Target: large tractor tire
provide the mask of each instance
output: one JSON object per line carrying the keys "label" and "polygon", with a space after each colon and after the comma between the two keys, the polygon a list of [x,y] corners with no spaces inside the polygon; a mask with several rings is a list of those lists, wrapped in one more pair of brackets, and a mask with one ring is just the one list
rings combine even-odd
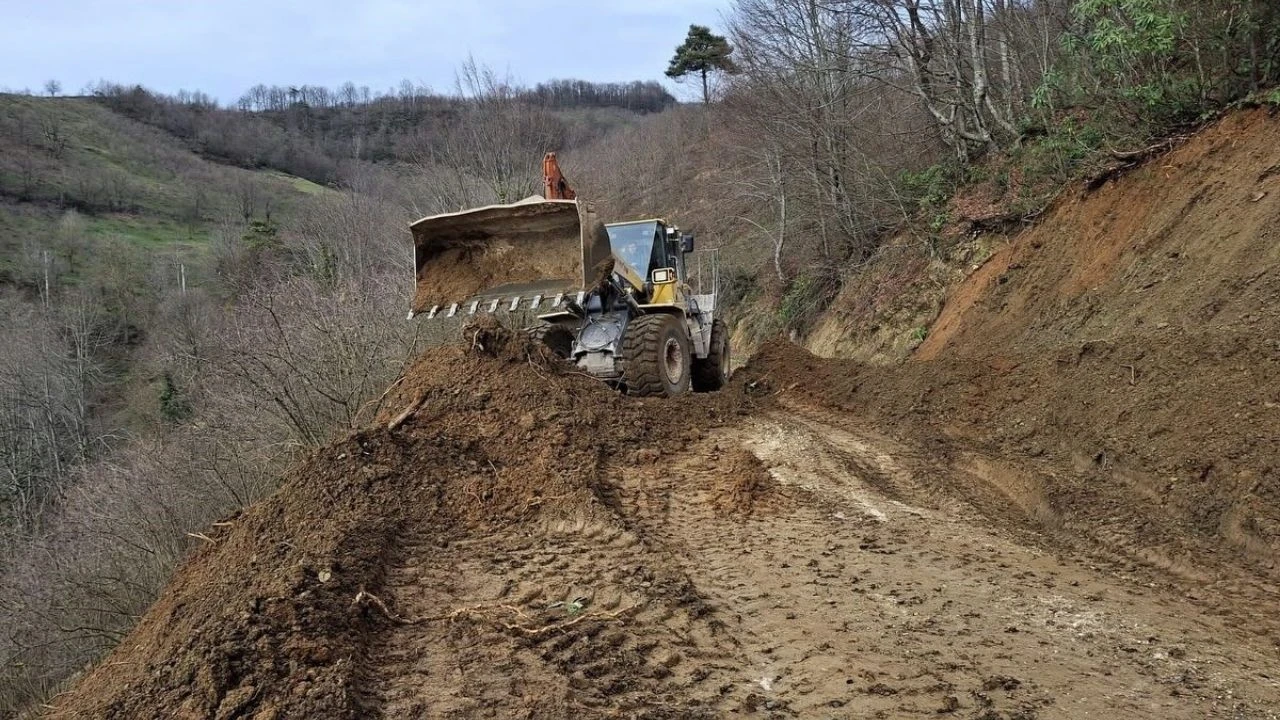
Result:
{"label": "large tractor tire", "polygon": [[542,344],[549,348],[558,358],[567,359],[571,356],[574,339],[574,334],[572,330],[564,325],[549,323],[545,321],[539,321],[538,324],[528,330],[530,338],[536,343]]}
{"label": "large tractor tire", "polygon": [[623,362],[623,381],[627,394],[638,396],[676,396],[688,392],[691,384],[692,364],[691,342],[685,324],[679,317],[665,314],[651,314],[633,318],[627,326],[623,340],[622,358]]}
{"label": "large tractor tire", "polygon": [[710,337],[710,346],[707,357],[693,359],[692,378],[692,387],[695,392],[712,392],[720,389],[727,383],[730,371],[730,355],[729,332],[727,325],[719,318],[713,321]]}

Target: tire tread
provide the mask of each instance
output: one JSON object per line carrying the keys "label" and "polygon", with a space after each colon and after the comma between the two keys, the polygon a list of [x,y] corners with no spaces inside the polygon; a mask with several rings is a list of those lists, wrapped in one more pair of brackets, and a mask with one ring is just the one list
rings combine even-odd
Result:
{"label": "tire tread", "polygon": [[694,358],[692,370],[692,387],[695,392],[709,392],[721,389],[725,383],[725,379],[720,370],[723,354],[729,352],[728,337],[728,328],[722,319],[713,319],[710,341],[710,349],[706,358]]}
{"label": "tire tread", "polygon": [[660,347],[664,330],[672,320],[670,315],[655,314],[641,316],[631,319],[625,333],[623,343],[623,376],[628,394],[640,396],[661,396],[667,394],[659,359]]}

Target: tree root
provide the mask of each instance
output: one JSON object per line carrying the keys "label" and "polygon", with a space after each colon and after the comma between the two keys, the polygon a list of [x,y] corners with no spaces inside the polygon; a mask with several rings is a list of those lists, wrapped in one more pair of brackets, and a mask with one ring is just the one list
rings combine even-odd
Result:
{"label": "tree root", "polygon": [[399,624],[406,624],[409,622],[391,611],[383,601],[375,595],[366,591],[362,586],[351,603],[353,607],[361,607],[372,606],[378,610],[389,619]]}
{"label": "tree root", "polygon": [[394,431],[402,425],[417,412],[427,399],[426,393],[419,395],[408,407],[392,420],[388,423],[387,428],[390,431]]}

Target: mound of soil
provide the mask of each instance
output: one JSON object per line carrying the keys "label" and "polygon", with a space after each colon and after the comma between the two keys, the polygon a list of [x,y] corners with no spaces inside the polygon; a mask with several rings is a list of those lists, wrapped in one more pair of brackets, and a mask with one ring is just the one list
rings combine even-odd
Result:
{"label": "mound of soil", "polygon": [[518,286],[524,285],[555,288],[562,290],[576,288],[581,282],[581,253],[576,234],[570,243],[556,237],[546,238],[536,235],[514,237],[504,242],[497,242],[481,247],[461,247],[447,249],[433,255],[430,260],[419,272],[413,305],[414,312],[427,312],[434,306],[459,302],[485,291],[506,286],[514,288],[512,294],[519,294]]}
{"label": "mound of soil", "polygon": [[[447,689],[448,673],[435,679],[439,708],[457,704],[460,713],[531,717],[607,714],[660,692],[679,675],[657,658],[661,671],[627,664],[627,646],[664,647],[676,642],[672,622],[700,623],[704,611],[683,577],[666,569],[621,528],[615,515],[610,466],[639,452],[665,455],[742,411],[744,400],[734,392],[672,400],[629,399],[553,360],[538,346],[487,318],[465,327],[463,344],[431,349],[388,390],[377,424],[316,450],[289,473],[275,495],[210,529],[148,614],[110,656],[57,701],[53,716],[96,718],[358,718],[380,713],[420,717],[425,708],[397,706],[402,687],[422,684],[408,662],[434,662],[463,648],[486,648],[508,664],[483,662],[467,688]],[[571,563],[532,561],[527,566],[542,584],[525,589],[509,585],[520,573],[505,563],[553,547],[565,557],[608,557],[619,576],[580,579]],[[615,664],[582,679],[591,657],[573,640],[602,634],[613,639],[590,650]],[[698,701],[689,694],[664,701],[681,717],[699,716]],[[469,577],[507,578],[508,587],[466,586],[461,567],[477,568]],[[506,683],[499,702],[473,684]],[[625,630],[609,630],[625,614],[632,616]],[[525,671],[511,665],[516,657],[528,660]]]}
{"label": "mound of soil", "polygon": [[932,447],[962,456],[968,448],[1015,463],[1036,463],[1045,469],[1039,496],[1050,526],[1069,526],[1094,535],[1121,534],[1131,546],[1161,549],[1170,563],[1214,566],[1229,558],[1275,578],[1280,539],[1280,230],[1280,121],[1261,110],[1233,115],[1168,155],[1093,192],[1061,201],[1040,224],[1017,237],[956,289],[911,362],[880,369],[849,362],[820,360],[782,342],[766,346],[743,375],[763,395],[787,389],[811,402],[864,416]]}
{"label": "mound of soil", "polygon": [[723,469],[716,473],[716,479],[713,485],[711,503],[716,512],[725,516],[750,516],[759,503],[766,503],[770,497],[778,492],[777,484],[758,457],[743,447],[736,447],[717,460],[716,465]]}
{"label": "mound of soil", "polygon": [[412,310],[419,312],[461,301],[478,294],[509,296],[555,293],[583,289],[594,269],[611,254],[607,233],[591,203],[540,202],[537,197],[512,206],[494,206],[420,221],[413,226],[417,254],[416,287]]}

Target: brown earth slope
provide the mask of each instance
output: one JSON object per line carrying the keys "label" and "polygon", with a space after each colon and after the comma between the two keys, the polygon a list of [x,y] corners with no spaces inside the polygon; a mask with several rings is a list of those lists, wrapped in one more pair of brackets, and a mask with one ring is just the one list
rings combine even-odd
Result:
{"label": "brown earth slope", "polygon": [[1227,592],[1246,585],[1262,602],[1249,618],[1273,627],[1280,533],[1280,146],[1280,120],[1259,109],[1231,115],[1180,148],[1101,188],[1066,199],[954,289],[912,361],[893,369],[814,359],[787,345],[771,345],[754,362],[753,377],[841,411],[871,418],[902,436],[958,457],[975,454],[1033,468],[989,472],[991,488],[967,490],[1020,509],[1029,526],[1077,538],[1173,572],[1222,584]]}
{"label": "brown earth slope", "polygon": [[[485,716],[499,700],[525,709],[506,716],[557,718],[643,706],[634,699],[706,680],[694,664],[660,648],[679,646],[693,659],[725,652],[686,578],[667,569],[614,515],[607,478],[609,462],[651,456],[696,434],[683,424],[650,423],[650,415],[674,412],[705,428],[737,415],[737,396],[727,394],[698,402],[658,403],[624,399],[590,378],[567,374],[524,340],[488,324],[470,331],[468,345],[431,350],[388,393],[384,423],[320,449],[291,473],[276,496],[215,527],[136,629],[98,668],[58,701],[52,717],[169,718],[420,717],[422,700],[405,699],[399,684],[415,688],[414,675],[434,675],[432,664],[497,666],[498,673],[470,681],[454,672],[432,680],[431,707],[458,717]],[[696,687],[646,716],[687,717],[702,714]],[[615,569],[583,583],[581,571],[596,562]]]}
{"label": "brown earth slope", "polygon": [[[390,391],[380,425],[321,449],[292,473],[276,496],[215,528],[132,635],[49,711],[49,717],[100,718],[850,718],[951,717],[995,720],[1092,717],[1277,719],[1280,663],[1269,640],[1233,620],[1250,597],[1207,606],[1176,585],[1050,535],[1020,532],[1019,515],[994,502],[982,467],[968,469],[945,452],[899,443],[858,418],[823,410],[797,393],[750,402],[737,390],[679,401],[636,401],[557,368],[525,344],[491,330],[471,335],[468,345],[432,351]],[[745,374],[749,393],[769,384]]]}

